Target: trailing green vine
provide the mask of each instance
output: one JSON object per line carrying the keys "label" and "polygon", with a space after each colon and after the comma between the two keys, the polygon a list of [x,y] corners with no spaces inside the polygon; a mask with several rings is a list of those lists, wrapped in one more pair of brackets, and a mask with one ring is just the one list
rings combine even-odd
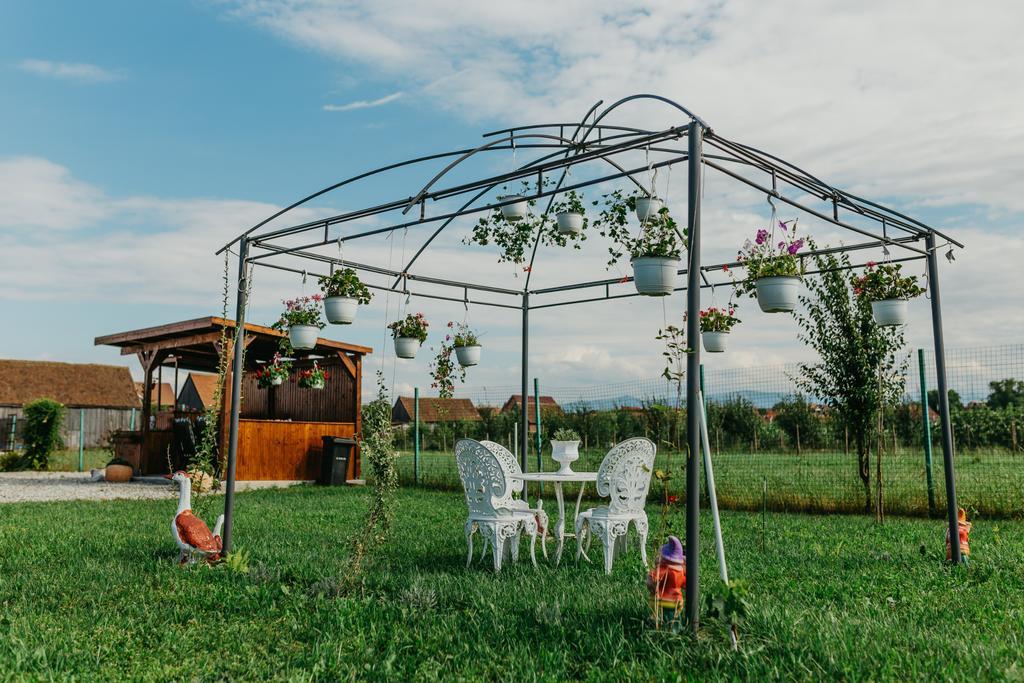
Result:
{"label": "trailing green vine", "polygon": [[383,373],[378,370],[377,375],[378,392],[376,400],[362,407],[362,435],[360,441],[361,456],[369,465],[374,483],[372,500],[364,520],[363,530],[353,536],[340,591],[346,593],[360,584],[365,561],[385,543],[389,535],[393,518],[394,497],[398,487],[398,480],[395,464],[394,434],[391,421],[392,406],[388,396]]}

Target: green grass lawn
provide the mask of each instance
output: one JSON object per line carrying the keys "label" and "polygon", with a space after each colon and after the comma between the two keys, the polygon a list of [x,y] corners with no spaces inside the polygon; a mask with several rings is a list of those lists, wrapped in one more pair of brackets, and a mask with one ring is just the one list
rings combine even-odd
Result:
{"label": "green grass lawn", "polygon": [[[169,528],[174,500],[0,505],[0,679],[176,679],[603,680],[688,678],[902,680],[992,680],[1024,676],[1024,522],[1000,521],[975,525],[970,568],[945,566],[942,523],[900,518],[879,526],[865,517],[768,514],[763,549],[760,514],[726,511],[723,521],[731,574],[748,583],[752,608],[735,653],[722,626],[707,620],[698,638],[652,631],[647,625],[643,574],[635,550],[618,560],[610,577],[597,564],[532,567],[523,560],[495,575],[486,561],[465,570],[464,501],[454,493],[403,489],[398,496],[394,534],[381,559],[368,569],[362,595],[340,598],[335,592],[348,538],[358,528],[369,497],[368,489],[302,487],[239,494],[235,540],[249,554],[249,571],[178,567]],[[706,589],[718,583],[707,514],[702,553]],[[675,511],[667,527],[681,536],[682,513]],[[658,512],[651,508],[652,532],[659,527]]]}
{"label": "green grass lawn", "polygon": [[[59,471],[74,472],[79,470],[79,453],[77,449],[67,449],[56,451],[50,455],[48,471]],[[86,448],[82,455],[83,466],[82,471],[87,472],[94,468],[102,468],[114,457],[108,449],[92,449]]]}
{"label": "green grass lawn", "polygon": [[[713,457],[719,504],[724,508],[761,510],[766,487],[767,507],[776,511],[862,512],[864,508],[864,489],[857,473],[855,456],[832,452],[766,453],[721,453]],[[958,502],[974,515],[1024,518],[1024,455],[1008,453],[962,453],[956,458]],[[920,451],[907,450],[883,456],[883,490],[886,510],[893,514],[927,516],[929,508],[927,480],[923,455]],[[461,487],[452,453],[423,452],[420,463],[420,482],[430,486],[457,490]],[[677,475],[672,489],[680,489],[685,460],[681,453],[669,453],[661,449],[658,454],[655,466],[671,470]],[[946,504],[941,451],[936,451],[932,469],[936,504],[940,514]],[[589,448],[572,467],[579,471],[596,471],[606,451]],[[400,477],[404,484],[413,482],[413,455],[403,450],[398,461]],[[546,451],[542,461],[543,470],[553,470],[557,467]],[[537,456],[531,456],[531,469],[535,468]],[[872,459],[871,476],[874,481],[875,465]]]}

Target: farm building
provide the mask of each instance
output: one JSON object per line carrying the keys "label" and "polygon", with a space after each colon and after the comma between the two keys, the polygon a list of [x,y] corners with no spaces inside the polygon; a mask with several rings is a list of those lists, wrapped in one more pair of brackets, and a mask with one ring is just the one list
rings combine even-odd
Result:
{"label": "farm building", "polygon": [[218,377],[215,375],[192,372],[185,381],[178,396],[178,405],[180,409],[188,411],[203,412],[214,406]]}
{"label": "farm building", "polygon": [[[470,399],[448,399],[419,397],[419,417],[421,424],[435,424],[441,422],[472,421],[481,421],[481,415]],[[397,399],[392,412],[392,424],[408,425],[412,423],[414,414],[414,398],[402,396]]]}
{"label": "farm building", "polygon": [[[173,387],[170,383],[164,382],[157,382],[152,385],[150,391],[150,401],[152,405],[156,406],[160,409],[172,409],[175,405],[175,392]],[[139,400],[141,406],[144,392],[144,384],[141,382],[135,382],[136,390]]]}
{"label": "farm building", "polygon": [[[310,352],[297,352],[292,373],[311,368],[315,361],[331,375],[323,390],[303,389],[291,381],[276,387],[260,387],[253,372],[274,357],[285,334],[270,328],[247,323],[245,329],[245,373],[241,382],[243,400],[240,412],[236,479],[245,480],[307,481],[316,479],[321,463],[324,437],[361,438],[361,393],[363,356],[372,352],[371,348],[320,338]],[[169,465],[181,468],[194,454],[203,416],[195,411],[200,407],[209,410],[213,392],[204,384],[206,376],[216,382],[222,339],[234,337],[235,321],[218,317],[206,317],[97,337],[94,344],[118,347],[122,355],[136,355],[149,383],[160,366],[173,359],[175,367],[191,373],[182,393],[195,394],[188,410],[153,411],[151,402],[144,399],[139,431],[119,436],[118,453],[144,474],[166,474]],[[228,433],[226,416],[230,414],[230,392],[226,392],[218,427],[220,451],[225,451]],[[354,480],[361,476],[358,445],[348,463],[347,479]],[[230,370],[224,380],[228,388],[232,380]],[[152,413],[156,413],[152,427],[148,416]]]}
{"label": "farm building", "polygon": [[65,363],[46,361],[0,360],[0,450],[10,450],[20,444],[18,421],[22,419],[22,406],[36,399],[50,398],[63,404],[66,408],[63,430],[64,445],[68,448],[78,448],[81,434],[85,435],[83,445],[88,448],[106,446],[113,431],[131,428],[141,404],[129,368],[122,366]]}
{"label": "farm building", "polygon": [[[542,417],[549,412],[560,415],[563,413],[562,409],[552,396],[541,396],[540,397],[540,407]],[[529,431],[536,432],[536,421],[535,398],[530,395],[527,400]],[[509,398],[502,407],[500,412],[520,411],[522,403],[521,395],[517,394],[509,397]]]}

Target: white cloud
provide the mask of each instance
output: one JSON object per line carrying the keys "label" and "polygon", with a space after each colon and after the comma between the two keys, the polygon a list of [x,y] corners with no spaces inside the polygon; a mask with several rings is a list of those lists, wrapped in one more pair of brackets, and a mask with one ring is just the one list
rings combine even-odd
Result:
{"label": "white cloud", "polygon": [[0,228],[28,232],[43,230],[65,231],[91,225],[109,216],[113,210],[108,201],[98,189],[72,177],[68,169],[45,159],[34,157],[0,158]]}
{"label": "white cloud", "polygon": [[399,91],[374,100],[360,100],[341,105],[327,104],[323,106],[323,111],[336,112],[343,112],[362,109],[373,108],[385,105],[394,101],[402,97],[403,93]]}
{"label": "white cloud", "polygon": [[[876,197],[903,195],[931,205],[979,203],[999,211],[1023,211],[1024,198],[1015,181],[1024,173],[1024,93],[1015,85],[1024,82],[1024,51],[1017,49],[1017,27],[1024,23],[1024,6],[1007,0],[951,9],[928,2],[785,2],[669,0],[584,0],[485,3],[450,0],[416,4],[380,0],[338,3],[327,0],[237,0],[233,12],[297,44],[357,66],[370,78],[388,79],[420,90],[437,105],[471,121],[487,119],[508,123],[530,123],[555,119],[577,120],[593,102],[643,92],[661,93],[695,109],[723,135],[781,154],[829,180]],[[660,107],[636,106],[623,111],[618,120],[653,126],[678,122],[679,117]]]}
{"label": "white cloud", "polygon": [[96,83],[120,80],[124,77],[122,73],[109,70],[93,64],[85,63],[73,63],[34,59],[26,59],[20,62],[19,67],[22,71],[36,75],[81,83]]}

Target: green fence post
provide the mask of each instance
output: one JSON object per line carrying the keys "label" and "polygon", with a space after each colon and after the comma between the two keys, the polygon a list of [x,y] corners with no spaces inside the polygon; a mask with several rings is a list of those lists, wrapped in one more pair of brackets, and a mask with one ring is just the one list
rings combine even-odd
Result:
{"label": "green fence post", "polygon": [[10,436],[10,450],[15,452],[16,448],[16,432],[17,416],[15,413],[12,417]]}
{"label": "green fence post", "polygon": [[[543,471],[542,462],[542,448],[541,425],[541,418],[539,384],[538,378],[534,378],[535,417],[536,430],[535,431],[535,439],[537,463],[537,472]],[[543,493],[544,489],[543,482],[540,482],[540,492]]]}
{"label": "green fence post", "polygon": [[930,434],[930,426],[924,354],[923,349],[918,349],[918,353],[923,434],[928,501],[930,515],[937,514],[934,485],[932,470],[932,446]]}
{"label": "green fence post", "polygon": [[130,417],[130,426],[129,431],[135,431],[136,417],[136,409],[132,407]]}
{"label": "green fence post", "polygon": [[82,472],[84,468],[84,408],[80,409],[79,430],[79,452],[78,471]]}
{"label": "green fence post", "polygon": [[414,485],[418,485],[419,475],[420,441],[419,406],[419,390],[418,387],[414,389],[414,460]]}

